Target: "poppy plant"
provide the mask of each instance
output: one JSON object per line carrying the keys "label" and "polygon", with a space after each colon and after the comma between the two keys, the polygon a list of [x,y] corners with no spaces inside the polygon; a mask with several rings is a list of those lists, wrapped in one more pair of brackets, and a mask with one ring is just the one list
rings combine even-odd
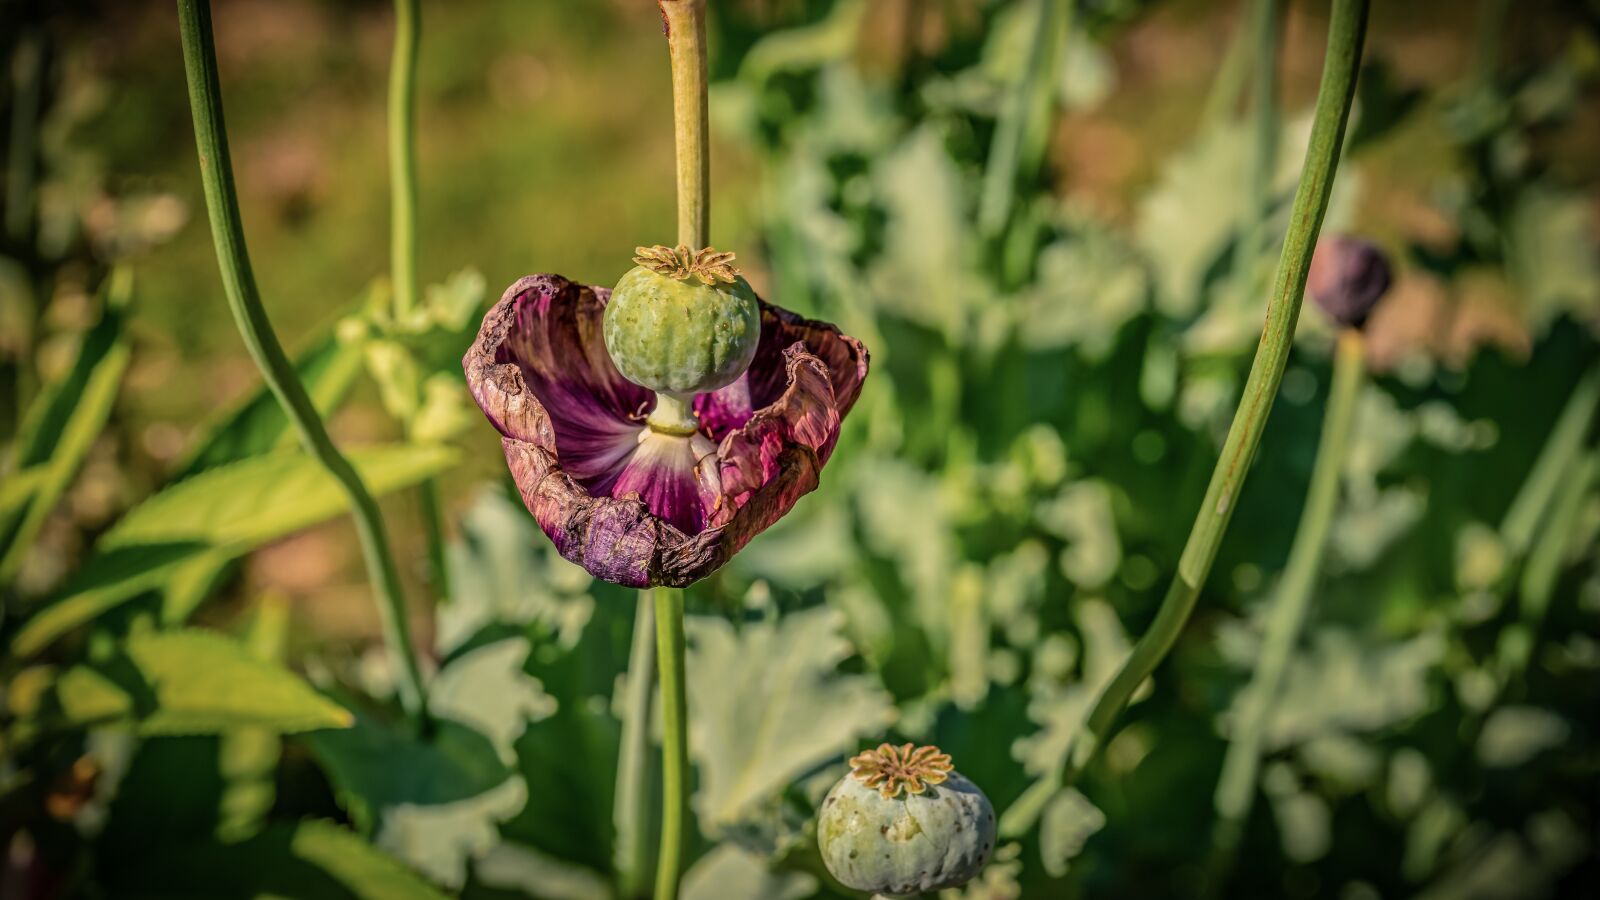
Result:
{"label": "poppy plant", "polygon": [[692,394],[688,429],[652,424],[659,396],[623,377],[607,350],[602,326],[611,291],[548,274],[528,276],[513,284],[488,314],[463,363],[473,397],[501,435],[507,462],[526,506],[562,555],[601,579],[630,587],[685,586],[711,573],[814,488],[836,442],[842,420],[857,399],[869,367],[866,347],[828,323],[808,320],[759,300],[759,338],[749,367],[732,382],[712,392]]}

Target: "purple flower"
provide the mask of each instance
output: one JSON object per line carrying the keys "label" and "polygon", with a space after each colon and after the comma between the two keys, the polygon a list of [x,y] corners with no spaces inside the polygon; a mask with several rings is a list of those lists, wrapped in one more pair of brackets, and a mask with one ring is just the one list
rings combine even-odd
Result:
{"label": "purple flower", "polygon": [[727,387],[694,398],[700,431],[688,436],[655,432],[644,423],[655,395],[621,377],[606,351],[601,321],[610,290],[579,285],[557,275],[534,275],[515,282],[488,314],[463,362],[469,386],[480,407],[501,434],[506,459],[526,505],[561,554],[603,580],[633,587],[686,585],[707,576],[813,489],[838,437],[841,420],[857,399],[869,365],[865,346],[826,323],[808,320],[761,302],[761,338],[749,371]]}

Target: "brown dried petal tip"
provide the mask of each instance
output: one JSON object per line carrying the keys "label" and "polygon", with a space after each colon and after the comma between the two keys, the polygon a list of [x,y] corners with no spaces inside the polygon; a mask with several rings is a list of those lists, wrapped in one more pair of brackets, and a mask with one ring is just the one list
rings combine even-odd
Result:
{"label": "brown dried petal tip", "polygon": [[719,252],[709,246],[693,252],[685,243],[674,247],[656,245],[652,247],[637,247],[633,261],[638,265],[670,278],[678,280],[686,280],[692,276],[707,285],[714,285],[719,281],[731,284],[742,273],[734,264],[735,256],[733,252]]}
{"label": "brown dried petal tip", "polygon": [[893,799],[903,788],[910,794],[922,794],[927,786],[944,783],[953,769],[951,757],[934,745],[915,747],[910,742],[897,747],[884,742],[877,749],[862,752],[849,760],[852,775],[868,787],[879,789],[882,799]]}

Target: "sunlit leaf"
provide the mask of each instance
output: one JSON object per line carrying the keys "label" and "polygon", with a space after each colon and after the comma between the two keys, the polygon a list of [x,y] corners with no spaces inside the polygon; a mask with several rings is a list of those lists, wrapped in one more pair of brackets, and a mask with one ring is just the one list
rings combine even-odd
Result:
{"label": "sunlit leaf", "polygon": [[[18,656],[30,656],[60,636],[122,602],[158,586],[177,573],[186,558],[213,550],[240,556],[254,547],[337,515],[348,508],[346,498],[333,479],[314,459],[298,451],[287,450],[212,469],[164,490],[134,509],[99,541],[96,553],[53,603],[31,618],[14,637],[11,650]],[[360,449],[347,454],[373,495],[379,495],[410,486],[449,467],[457,457],[446,447],[401,445]]]}
{"label": "sunlit leaf", "polygon": [[310,688],[301,678],[274,663],[259,659],[240,643],[216,633],[192,630],[132,634],[106,659],[77,665],[62,672],[39,715],[47,721],[58,719],[72,725],[129,724],[145,735],[210,734],[238,727],[257,727],[283,733],[348,727],[351,714]]}
{"label": "sunlit leaf", "polygon": [[131,356],[131,347],[123,332],[124,312],[132,286],[132,272],[122,268],[109,277],[105,310],[99,323],[85,335],[72,367],[64,378],[37,399],[22,423],[9,467],[21,473],[36,468],[42,472],[37,481],[21,479],[32,484],[24,502],[11,497],[0,509],[0,582],[11,582],[48,516],[77,474],[87,453],[109,418]]}

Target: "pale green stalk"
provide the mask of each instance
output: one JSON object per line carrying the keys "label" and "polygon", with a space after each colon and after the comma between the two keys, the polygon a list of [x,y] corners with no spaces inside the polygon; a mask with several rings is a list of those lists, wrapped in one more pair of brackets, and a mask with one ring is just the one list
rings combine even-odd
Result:
{"label": "pale green stalk", "polygon": [[178,0],[181,40],[204,193],[225,294],[240,333],[265,382],[291,421],[303,447],[327,470],[347,496],[368,571],[372,578],[383,632],[397,676],[400,700],[419,727],[428,720],[421,668],[411,643],[402,588],[378,507],[356,471],[336,447],[275,334],[262,301],[249,259],[230,160],[212,31],[209,0]]}
{"label": "pale green stalk", "polygon": [[1101,749],[1134,692],[1164,659],[1186,624],[1215,559],[1278,390],[1292,344],[1312,254],[1329,199],[1353,96],[1368,8],[1367,0],[1335,0],[1310,140],[1266,314],[1264,330],[1240,402],[1172,582],[1154,620],[1110,683],[1102,690],[1069,751],[1063,771],[1033,786],[1002,818],[1001,831],[1010,835],[1030,827],[1045,803],[1062,785],[1071,784]]}
{"label": "pale green stalk", "polygon": [[619,896],[627,900],[646,896],[654,860],[651,836],[653,832],[653,769],[650,757],[650,736],[656,641],[653,604],[649,598],[641,598],[637,603],[629,658],[614,803],[614,823],[617,837],[615,852]]}
{"label": "pale green stalk", "polygon": [[656,900],[673,900],[677,897],[685,836],[685,818],[689,770],[684,623],[684,594],[681,589],[653,588],[655,610],[663,747],[662,760],[663,804],[655,895]]}
{"label": "pale green stalk", "polygon": [[671,62],[676,159],[677,208],[677,240],[694,250],[709,246],[709,201],[708,64],[706,51],[705,0],[658,0],[667,34]]}
{"label": "pale green stalk", "polygon": [[1333,377],[1323,428],[1305,502],[1285,570],[1269,613],[1266,631],[1253,678],[1241,696],[1241,705],[1214,798],[1219,820],[1216,833],[1218,847],[1227,853],[1235,844],[1253,799],[1265,728],[1281,695],[1284,673],[1308,617],[1338,499],[1340,479],[1358,404],[1364,371],[1364,340],[1359,330],[1347,329],[1339,337],[1334,362]]}

